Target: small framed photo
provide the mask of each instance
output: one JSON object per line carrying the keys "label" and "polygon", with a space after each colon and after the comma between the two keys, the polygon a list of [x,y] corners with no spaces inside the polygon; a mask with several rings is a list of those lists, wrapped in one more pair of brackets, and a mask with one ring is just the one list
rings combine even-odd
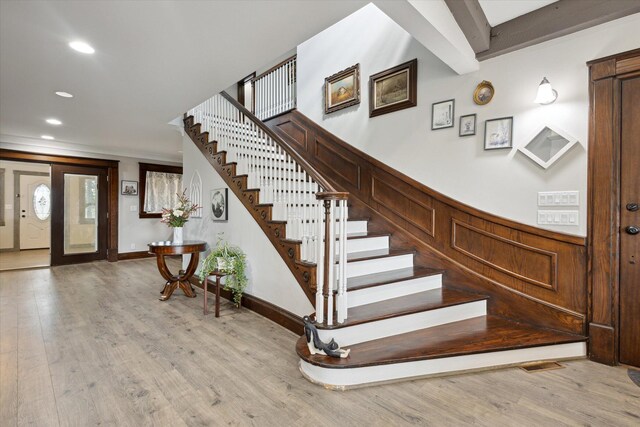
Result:
{"label": "small framed photo", "polygon": [[356,64],[329,77],[325,78],[325,115],[341,109],[360,103],[360,64]]}
{"label": "small framed photo", "polygon": [[133,196],[137,196],[138,194],[138,182],[136,181],[132,181],[122,180],[121,183],[121,193],[122,195]]}
{"label": "small framed photo", "polygon": [[490,120],[486,120],[485,124],[484,147],[485,150],[512,148],[513,117],[505,117]]}
{"label": "small framed photo", "polygon": [[454,126],[454,120],[455,114],[454,109],[455,99],[448,100],[439,102],[432,104],[432,122],[431,129],[434,130],[446,128],[450,128]]}
{"label": "small framed photo", "polygon": [[369,103],[370,117],[373,117],[412,107],[417,106],[417,58],[412,60],[370,76],[369,83]]}
{"label": "small framed photo", "polygon": [[491,82],[484,80],[479,84],[478,84],[474,92],[473,97],[474,102],[479,105],[485,105],[489,103],[492,99],[495,93],[495,90]]}
{"label": "small framed photo", "polygon": [[471,114],[469,115],[460,116],[459,131],[459,136],[471,136],[476,134],[476,114]]}
{"label": "small framed photo", "polygon": [[218,189],[211,190],[211,205],[212,221],[228,221],[228,188],[220,188]]}

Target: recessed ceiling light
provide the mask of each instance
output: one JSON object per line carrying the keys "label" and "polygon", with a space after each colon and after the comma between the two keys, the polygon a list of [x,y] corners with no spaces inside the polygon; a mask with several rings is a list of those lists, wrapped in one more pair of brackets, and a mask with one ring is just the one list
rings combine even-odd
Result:
{"label": "recessed ceiling light", "polygon": [[62,97],[67,98],[72,98],[73,96],[73,95],[67,92],[61,91],[56,91],[55,94]]}
{"label": "recessed ceiling light", "polygon": [[82,41],[74,41],[69,43],[69,46],[73,49],[79,52],[86,54],[92,54],[96,51],[93,47],[86,43]]}
{"label": "recessed ceiling light", "polygon": [[47,140],[54,140],[54,137],[49,135],[41,135],[41,138]]}
{"label": "recessed ceiling light", "polygon": [[55,125],[60,125],[63,123],[59,120],[54,118],[48,118],[50,119],[46,119],[46,121],[48,124]]}

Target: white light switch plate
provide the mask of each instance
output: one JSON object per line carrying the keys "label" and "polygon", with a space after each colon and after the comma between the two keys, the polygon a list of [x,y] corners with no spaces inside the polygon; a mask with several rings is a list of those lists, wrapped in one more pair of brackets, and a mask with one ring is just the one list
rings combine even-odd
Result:
{"label": "white light switch plate", "polygon": [[539,225],[558,225],[579,226],[579,212],[575,210],[538,210],[538,221],[537,221]]}
{"label": "white light switch plate", "polygon": [[538,206],[579,206],[579,191],[551,191],[549,192],[538,192]]}

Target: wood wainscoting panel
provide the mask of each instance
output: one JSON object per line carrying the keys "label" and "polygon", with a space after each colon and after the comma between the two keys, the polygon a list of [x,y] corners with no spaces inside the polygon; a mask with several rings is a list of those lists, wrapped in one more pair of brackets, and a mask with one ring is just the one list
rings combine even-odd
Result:
{"label": "wood wainscoting panel", "polygon": [[315,158],[327,168],[333,168],[336,174],[342,178],[346,183],[351,185],[360,190],[361,184],[360,166],[334,149],[331,144],[326,141],[322,138],[316,136],[314,146]]}
{"label": "wood wainscoting panel", "polygon": [[378,203],[377,210],[387,211],[393,215],[397,215],[412,225],[423,231],[432,237],[434,236],[435,216],[435,210],[424,202],[412,197],[409,193],[405,193],[402,189],[388,185],[378,177],[373,175],[371,185],[371,199]]}
{"label": "wood wainscoting panel", "polygon": [[340,191],[349,191],[349,216],[369,218],[369,232],[391,234],[390,241],[393,248],[416,251],[415,265],[447,270],[443,280],[447,286],[490,296],[489,309],[491,313],[548,328],[579,334],[586,334],[587,293],[586,289],[586,242],[584,238],[555,232],[519,223],[484,212],[451,199],[418,182],[348,144],[324,129],[297,111],[292,111],[267,121],[267,126],[294,146],[293,137],[283,132],[279,125],[290,121],[306,131],[307,150],[301,149],[305,145],[295,141],[300,154]]}
{"label": "wood wainscoting panel", "polygon": [[290,137],[292,141],[299,145],[302,150],[307,151],[307,133],[305,129],[301,127],[293,121],[288,120],[278,124],[278,127],[282,132]]}
{"label": "wood wainscoting panel", "polygon": [[[519,242],[496,235],[461,222],[452,218],[452,231],[451,244],[454,249],[493,269],[539,287],[555,291],[557,287],[557,257],[556,253],[525,245]],[[491,276],[490,270],[485,275]]]}

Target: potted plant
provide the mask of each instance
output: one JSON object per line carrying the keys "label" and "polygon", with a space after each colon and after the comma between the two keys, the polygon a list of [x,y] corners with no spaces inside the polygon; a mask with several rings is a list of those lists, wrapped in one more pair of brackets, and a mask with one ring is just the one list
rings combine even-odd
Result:
{"label": "potted plant", "polygon": [[240,307],[241,298],[247,285],[246,268],[246,256],[240,248],[229,244],[220,233],[216,246],[206,258],[201,262],[199,277],[201,281],[205,281],[211,273],[216,270],[227,274],[223,289],[233,292],[233,301],[236,307]]}
{"label": "potted plant", "polygon": [[173,241],[176,243],[182,243],[183,241],[182,233],[184,224],[188,221],[188,219],[200,206],[191,202],[186,195],[186,188],[182,194],[177,194],[178,198],[178,201],[176,205],[173,209],[169,208],[162,208],[162,217],[161,222],[166,224],[173,229]]}

